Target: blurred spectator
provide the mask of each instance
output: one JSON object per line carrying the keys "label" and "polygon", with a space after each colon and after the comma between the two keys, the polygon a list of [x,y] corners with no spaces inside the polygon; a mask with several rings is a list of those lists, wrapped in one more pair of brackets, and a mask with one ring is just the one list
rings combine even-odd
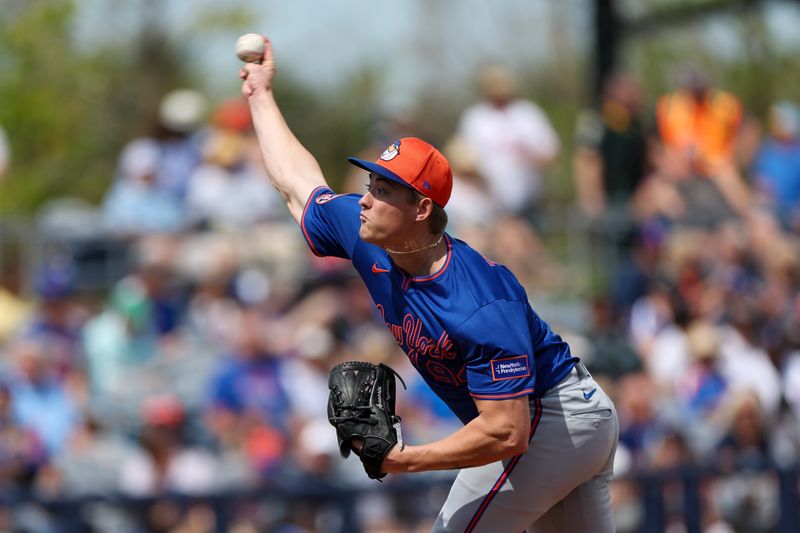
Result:
{"label": "blurred spectator", "polygon": [[720,371],[734,392],[747,391],[754,393],[758,401],[760,411],[768,418],[774,418],[777,414],[781,398],[780,376],[765,350],[760,347],[755,336],[759,319],[759,313],[754,304],[744,297],[730,300],[727,305],[729,324],[722,326],[720,333]]}
{"label": "blurred spectator", "polygon": [[33,310],[33,304],[25,299],[21,292],[19,270],[13,262],[0,263],[0,347],[9,338],[26,324]]}
{"label": "blurred spectator", "polygon": [[656,224],[669,228],[673,226],[706,229],[713,229],[736,216],[739,204],[735,205],[731,202],[732,195],[726,194],[727,181],[719,179],[708,179],[695,171],[691,153],[687,151],[676,151],[663,147],[657,147],[653,153],[654,170],[641,184],[634,196],[632,205],[635,216],[641,225]]}
{"label": "blurred spectator", "polygon": [[65,386],[58,377],[58,369],[52,354],[47,351],[47,345],[35,340],[22,340],[12,345],[12,355],[16,368],[11,377],[10,386],[12,407],[15,419],[24,430],[33,432],[46,448],[49,454],[57,453],[65,447],[67,440],[79,421],[78,406]]}
{"label": "blurred spectator", "polygon": [[679,379],[676,394],[687,420],[695,420],[701,423],[720,405],[726,390],[726,383],[717,366],[717,360],[719,353],[718,332],[712,324],[697,320],[688,326],[687,333],[688,350],[692,358],[687,369]]}
{"label": "blurred spectator", "polygon": [[752,169],[757,185],[775,211],[784,226],[800,233],[800,108],[793,102],[783,101],[775,104],[770,108],[768,124],[770,136],[762,144]]}
{"label": "blurred spectator", "polygon": [[485,248],[487,238],[484,234],[495,224],[498,214],[498,207],[489,194],[487,183],[478,169],[478,160],[476,152],[461,137],[453,137],[444,148],[444,153],[450,163],[453,174],[453,187],[447,210],[448,218],[448,231],[459,237],[472,242],[477,249]]}
{"label": "blurred spectator", "polygon": [[186,414],[183,407],[177,399],[168,395],[150,397],[143,405],[142,419],[144,424],[140,433],[140,449],[131,454],[120,465],[120,489],[125,493],[137,496],[144,496],[175,492],[181,494],[205,494],[218,487],[219,475],[217,462],[209,451],[188,445],[185,439]]}
{"label": "blurred spectator", "polygon": [[688,361],[685,330],[689,318],[686,308],[676,295],[674,289],[668,281],[657,278],[648,288],[646,293],[636,300],[630,311],[629,318],[629,334],[631,341],[642,358],[647,373],[655,382],[662,391],[672,392],[674,388],[674,381],[684,370]]}
{"label": "blurred spectator", "polygon": [[[280,368],[280,380],[292,407],[292,436],[291,457],[298,472],[293,473],[302,480],[310,479],[316,482],[335,483],[354,478],[347,465],[341,461],[338,442],[334,434],[329,431],[330,424],[326,417],[328,396],[328,377],[330,368],[337,353],[346,350],[336,339],[333,330],[336,315],[317,315],[315,311],[324,310],[335,311],[338,306],[335,299],[344,297],[340,292],[335,296],[330,292],[331,300],[326,304],[325,299],[313,298],[321,309],[313,309],[313,305],[292,312],[271,330],[276,333],[287,328],[295,333],[285,339],[293,345],[293,357],[287,357]],[[370,359],[370,354],[362,353],[358,358]],[[282,342],[276,339],[274,343]]]}
{"label": "blurred spectator", "polygon": [[641,503],[642,496],[635,481],[624,477],[624,472],[620,476],[620,458],[624,453],[619,447],[615,461],[615,478],[611,486],[612,492],[611,496],[615,527],[618,533],[633,533],[642,531],[644,507]]}
{"label": "blurred spectator", "polygon": [[88,495],[101,496],[113,493],[119,488],[121,468],[124,462],[133,451],[132,446],[123,435],[105,428],[95,417],[87,412],[81,424],[76,427],[64,450],[53,459],[62,477],[64,494],[81,496]]}
{"label": "blurred spectator", "polygon": [[106,399],[115,399],[127,404],[135,384],[131,379],[132,371],[139,369],[158,352],[158,334],[153,319],[153,306],[142,280],[134,276],[129,276],[117,284],[112,290],[106,308],[86,324],[84,339],[89,374],[94,394]]}
{"label": "blurred spectator", "polygon": [[732,94],[712,87],[707,74],[698,67],[687,67],[681,74],[680,87],[673,92],[665,94],[659,98],[656,108],[656,123],[661,140],[669,153],[681,156],[688,156],[699,173],[703,175],[713,175],[734,164],[737,136],[743,115],[740,101]]}
{"label": "blurred spectator", "polygon": [[592,374],[596,377],[603,376],[615,381],[624,375],[641,370],[641,360],[627,339],[624,333],[624,326],[616,321],[611,302],[606,298],[601,297],[595,299],[591,304],[591,322],[590,329],[586,334],[589,345],[588,353],[582,353],[581,356]]}
{"label": "blurred spectator", "polygon": [[453,189],[448,205],[448,231],[459,238],[469,241],[474,248],[487,257],[512,269],[527,288],[560,286],[563,282],[562,266],[558,265],[532,227],[521,218],[504,213],[496,201],[490,194],[487,183],[480,171],[476,151],[461,137],[453,137],[445,148],[445,154],[453,170]]}
{"label": "blurred spectator", "polygon": [[239,263],[239,259],[229,240],[206,235],[195,242],[197,254],[192,251],[183,252],[184,259],[190,263],[189,272],[195,283],[187,305],[185,325],[192,334],[198,336],[208,348],[220,353],[233,343],[237,323],[240,312],[240,304],[236,297],[233,286]]}
{"label": "blurred spectator", "polygon": [[675,431],[665,433],[663,438],[654,445],[649,451],[649,467],[655,471],[665,472],[666,471],[679,471],[687,467],[691,466],[694,462],[692,451],[681,434]]}
{"label": "blurred spectator", "polygon": [[205,118],[207,103],[206,98],[195,90],[179,89],[167,94],[160,103],[157,123],[151,136],[133,139],[122,150],[114,184],[105,201],[105,213],[110,227],[118,232],[131,233],[167,232],[181,229],[185,222],[184,203],[190,176],[200,163],[200,144],[204,135],[200,128]]}
{"label": "blurred spectator", "polygon": [[[658,474],[679,475],[693,466],[695,461],[691,450],[686,441],[680,432],[672,430],[667,433],[647,450],[648,458],[648,464],[647,469]],[[664,531],[685,531],[684,506],[685,491],[682,480],[678,477],[666,477],[659,489],[663,497]]]}
{"label": "blurred spectator", "polygon": [[151,303],[152,309],[152,325],[155,330],[162,338],[171,335],[176,332],[183,319],[184,307],[182,288],[176,278],[174,263],[178,259],[174,256],[176,245],[180,242],[171,238],[149,237],[140,241],[135,270],[132,276],[141,283],[147,297]]}
{"label": "blurred spectator", "polygon": [[729,406],[727,431],[721,440],[714,458],[717,467],[729,475],[718,480],[714,487],[714,502],[719,509],[720,515],[737,531],[772,531],[776,525],[778,518],[778,484],[771,472],[761,472],[763,468],[773,465],[768,423],[756,394],[745,392],[734,397]]}
{"label": "blurred spectator", "polygon": [[453,137],[444,150],[453,171],[453,191],[448,204],[448,228],[451,233],[470,242],[477,251],[513,270],[527,288],[560,286],[564,282],[563,267],[556,262],[532,227],[519,217],[504,213],[495,200],[489,194],[487,183],[480,171],[477,153],[463,138]]}
{"label": "blurred spectator", "polygon": [[608,208],[624,208],[644,175],[647,156],[647,142],[641,118],[641,90],[633,79],[623,73],[610,78],[605,88],[599,116],[585,114],[579,118],[576,134],[578,144],[574,161],[577,201],[584,214],[591,218],[596,218]]}
{"label": "blurred spectator", "polygon": [[125,234],[138,234],[158,232],[173,232],[182,229],[184,225],[184,214],[180,198],[159,186],[156,180],[160,167],[160,149],[156,141],[149,139],[138,139],[127,145],[120,158],[120,166],[117,179],[104,200],[104,213],[107,226],[115,232]]}
{"label": "blurred spectator", "polygon": [[408,392],[402,396],[402,405],[404,434],[410,442],[425,442],[446,437],[459,429],[459,421],[447,406],[430,388],[414,370],[404,373],[408,382]]}
{"label": "blurred spectator", "polygon": [[530,291],[543,290],[554,290],[576,283],[576,279],[570,279],[569,271],[552,256],[544,243],[532,226],[521,217],[509,216],[501,216],[490,232],[486,250],[479,250],[493,261],[502,264],[514,271],[521,284]]}
{"label": "blurred spectator", "polygon": [[240,317],[233,352],[220,361],[219,367],[210,389],[208,419],[211,430],[222,446],[233,446],[241,452],[255,471],[265,476],[274,472],[281,467],[281,461],[285,448],[291,410],[288,396],[281,382],[282,360],[267,348],[263,334],[263,320],[255,311],[245,311]]}
{"label": "blurred spectator", "polygon": [[753,468],[761,468],[771,463],[770,448],[767,433],[768,424],[757,395],[753,392],[743,391],[734,396],[727,408],[727,429],[719,443],[716,457],[717,465],[725,471],[730,472],[742,466]]}
{"label": "blurred spectator", "polygon": [[712,450],[719,435],[719,429],[716,423],[723,405],[728,397],[728,385],[719,368],[719,334],[712,323],[702,320],[696,320],[687,326],[686,335],[687,346],[690,359],[681,376],[676,379],[675,396],[678,409],[678,417],[685,422],[683,431],[688,443],[699,456],[703,456]]}
{"label": "blurred spectator", "polygon": [[513,73],[506,67],[494,64],[486,67],[478,74],[483,100],[465,110],[461,117],[458,133],[477,155],[477,167],[486,180],[492,197],[505,212],[512,214],[532,214],[530,209],[542,201],[544,193],[543,170],[554,161],[560,150],[560,143],[557,135],[544,112],[534,103],[517,97],[517,82]]}
{"label": "blurred spectator", "polygon": [[46,461],[47,453],[44,444],[34,429],[20,424],[17,419],[14,412],[14,401],[10,386],[5,383],[0,383],[0,489],[7,493],[19,488],[29,488],[34,479],[38,468]]}
{"label": "blurred spectator", "polygon": [[720,478],[713,487],[711,503],[715,506],[721,520],[717,525],[722,533],[745,531],[775,531],[779,518],[779,493],[778,480],[769,472],[760,473],[753,471],[748,471],[725,478]]}
{"label": "blurred spectator", "polygon": [[204,135],[202,128],[206,116],[208,105],[207,98],[197,91],[186,89],[176,89],[165,95],[159,106],[158,121],[152,138],[156,141],[159,151],[157,170],[155,181],[159,189],[178,198],[184,198],[191,173],[200,163],[200,144]]}
{"label": "blurred spectator", "polygon": [[39,298],[33,314],[22,332],[23,336],[45,344],[60,377],[65,379],[71,370],[80,370],[84,364],[81,338],[83,324],[86,319],[85,311],[77,303],[75,299],[74,286],[77,268],[69,261],[51,257],[42,267],[35,280],[35,289]]}
{"label": "blurred spectator", "polygon": [[615,399],[620,419],[620,428],[619,443],[626,453],[630,453],[633,470],[646,470],[650,461],[650,453],[669,435],[674,434],[673,430],[656,409],[659,397],[654,383],[645,374],[630,374],[625,376],[618,382],[617,395]]}
{"label": "blurred spectator", "polygon": [[800,421],[800,350],[795,350],[787,356],[784,364],[782,376],[782,388],[783,394],[796,419]]}
{"label": "blurred spectator", "polygon": [[256,223],[284,216],[285,207],[279,193],[272,186],[263,171],[263,166],[254,160],[258,155],[254,137],[233,131],[215,131],[209,135],[203,146],[204,162],[191,176],[187,198],[187,209],[192,220],[205,222],[218,229],[242,229]]}
{"label": "blurred spectator", "polygon": [[300,425],[290,456],[306,480],[318,483],[325,481],[335,484],[340,478],[349,476],[341,460],[338,442],[335,435],[330,430],[330,424],[325,416],[319,416]]}
{"label": "blurred spectator", "polygon": [[287,396],[292,403],[294,415],[301,420],[314,419],[326,412],[328,397],[328,384],[329,362],[336,347],[336,342],[332,332],[328,327],[304,321],[301,325],[291,328],[294,332],[292,340],[295,347],[295,356],[286,359],[281,366],[281,381],[285,386]]}
{"label": "blurred spectator", "polygon": [[629,235],[630,244],[626,246],[627,252],[623,257],[614,267],[608,281],[615,319],[620,320],[628,317],[632,307],[637,300],[645,295],[652,283],[656,280],[657,274],[663,254],[664,230],[657,224],[648,224]]}

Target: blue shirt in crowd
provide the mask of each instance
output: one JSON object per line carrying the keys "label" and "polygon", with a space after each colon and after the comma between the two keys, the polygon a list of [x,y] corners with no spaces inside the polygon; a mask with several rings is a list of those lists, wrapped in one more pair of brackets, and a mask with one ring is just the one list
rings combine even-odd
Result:
{"label": "blue shirt in crowd", "polygon": [[766,190],[775,203],[779,217],[788,224],[792,215],[797,215],[800,210],[800,142],[795,141],[787,142],[780,142],[771,140],[764,143],[759,152],[753,168],[761,188]]}

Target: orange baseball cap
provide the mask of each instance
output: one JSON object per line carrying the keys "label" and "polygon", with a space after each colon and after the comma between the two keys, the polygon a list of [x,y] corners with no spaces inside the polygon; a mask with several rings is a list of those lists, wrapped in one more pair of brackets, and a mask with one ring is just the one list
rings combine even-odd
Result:
{"label": "orange baseball cap", "polygon": [[349,162],[370,172],[413,189],[425,196],[431,198],[433,202],[442,207],[446,206],[452,191],[452,173],[449,163],[443,154],[430,144],[420,139],[412,137],[407,137],[396,141],[389,146],[374,163],[352,157],[348,158]]}

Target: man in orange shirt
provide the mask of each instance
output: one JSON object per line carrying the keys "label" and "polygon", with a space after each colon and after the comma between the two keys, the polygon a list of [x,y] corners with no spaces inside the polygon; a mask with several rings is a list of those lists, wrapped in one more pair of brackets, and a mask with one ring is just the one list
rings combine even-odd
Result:
{"label": "man in orange shirt", "polygon": [[694,69],[685,72],[680,88],[659,98],[656,109],[656,121],[661,140],[668,150],[689,151],[700,174],[712,175],[729,168],[734,162],[737,136],[742,119],[742,107],[736,96],[724,91],[711,88],[707,76],[698,70]]}

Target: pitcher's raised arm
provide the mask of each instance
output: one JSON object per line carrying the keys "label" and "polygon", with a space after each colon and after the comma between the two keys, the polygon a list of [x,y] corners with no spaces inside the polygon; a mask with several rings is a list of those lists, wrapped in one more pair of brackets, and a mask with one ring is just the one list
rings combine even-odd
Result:
{"label": "pitcher's raised arm", "polygon": [[242,92],[249,102],[255,130],[266,169],[273,184],[285,199],[292,215],[299,223],[306,201],[315,187],[327,185],[317,161],[302,145],[294,135],[287,124],[278,106],[273,93],[273,82],[276,72],[276,65],[271,43],[267,38],[263,37],[266,44],[261,62],[248,63],[241,69],[240,76],[243,80]]}

